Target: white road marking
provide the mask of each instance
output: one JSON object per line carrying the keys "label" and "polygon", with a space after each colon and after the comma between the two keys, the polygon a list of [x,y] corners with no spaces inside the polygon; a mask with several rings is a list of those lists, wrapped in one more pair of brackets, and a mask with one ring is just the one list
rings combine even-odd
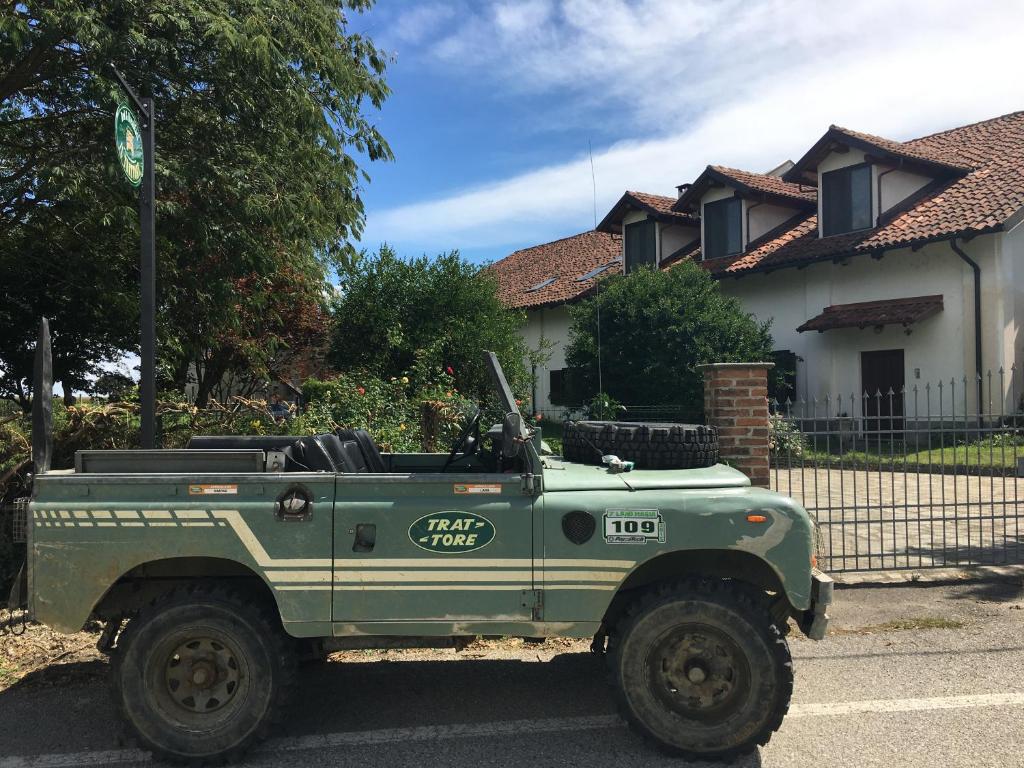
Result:
{"label": "white road marking", "polygon": [[[254,756],[317,749],[481,737],[492,737],[625,727],[616,715],[593,716],[426,726],[354,732],[344,732],[273,739],[253,752]],[[1024,692],[902,699],[884,699],[793,705],[786,718],[823,717],[855,714],[930,711],[997,706],[1024,706]],[[149,753],[139,750],[113,750],[108,751],[0,757],[0,768],[65,768],[151,762]]]}
{"label": "white road marking", "polygon": [[990,694],[921,698],[889,699],[793,705],[786,717],[834,716],[867,713],[884,713],[928,711],[995,706],[1013,706],[1024,705],[1024,693],[996,693]]}

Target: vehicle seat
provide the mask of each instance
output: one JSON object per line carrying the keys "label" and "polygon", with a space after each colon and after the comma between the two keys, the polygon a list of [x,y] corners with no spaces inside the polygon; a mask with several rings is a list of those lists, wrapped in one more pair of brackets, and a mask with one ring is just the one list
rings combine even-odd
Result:
{"label": "vehicle seat", "polygon": [[327,442],[323,440],[323,436],[314,435],[300,438],[294,444],[292,448],[293,457],[300,467],[308,471],[340,472],[345,471],[335,461]]}
{"label": "vehicle seat", "polygon": [[344,429],[340,428],[335,430],[335,434],[343,443],[354,441],[362,453],[363,463],[366,467],[364,471],[372,473],[387,473],[387,467],[377,445],[367,431],[362,429]]}

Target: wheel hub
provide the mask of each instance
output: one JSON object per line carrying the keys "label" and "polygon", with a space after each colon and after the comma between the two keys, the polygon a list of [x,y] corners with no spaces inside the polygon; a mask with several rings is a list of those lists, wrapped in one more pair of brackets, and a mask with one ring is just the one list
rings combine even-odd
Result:
{"label": "wheel hub", "polygon": [[165,671],[165,681],[171,700],[179,707],[193,713],[205,713],[215,711],[228,704],[234,697],[238,689],[239,679],[239,666],[234,653],[224,644],[211,638],[196,638],[182,643],[175,648],[168,659]]}
{"label": "wheel hub", "polygon": [[739,707],[750,676],[744,657],[731,639],[712,626],[688,626],[679,628],[655,648],[651,660],[652,681],[656,693],[668,708],[688,718],[704,720],[721,719]]}

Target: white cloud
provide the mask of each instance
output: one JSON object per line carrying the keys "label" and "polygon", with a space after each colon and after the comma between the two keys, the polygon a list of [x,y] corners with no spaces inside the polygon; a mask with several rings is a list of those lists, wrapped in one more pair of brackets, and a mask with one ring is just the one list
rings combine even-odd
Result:
{"label": "white cloud", "polygon": [[[1024,108],[1019,98],[1024,65],[1019,55],[1019,30],[1024,24],[1024,5],[978,0],[969,6],[947,0],[896,3],[879,0],[848,4],[784,0],[756,4],[713,0],[569,0],[556,4],[540,1],[493,3],[473,13],[429,50],[442,72],[449,61],[525,99],[536,93],[558,93],[582,121],[618,120],[634,138],[595,150],[599,218],[626,188],[672,195],[674,185],[691,180],[710,162],[763,171],[788,158],[797,159],[831,123],[901,139]],[[451,247],[477,247],[527,243],[588,228],[593,220],[589,158],[583,153],[567,161],[415,204],[370,213],[366,243],[380,233],[392,241]]]}

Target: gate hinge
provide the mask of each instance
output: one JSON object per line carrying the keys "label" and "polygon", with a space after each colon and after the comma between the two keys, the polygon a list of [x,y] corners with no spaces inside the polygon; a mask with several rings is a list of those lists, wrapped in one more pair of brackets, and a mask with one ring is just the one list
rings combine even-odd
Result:
{"label": "gate hinge", "polygon": [[521,607],[531,609],[532,616],[532,620],[538,621],[542,618],[543,608],[543,591],[538,589],[531,590],[521,590]]}

